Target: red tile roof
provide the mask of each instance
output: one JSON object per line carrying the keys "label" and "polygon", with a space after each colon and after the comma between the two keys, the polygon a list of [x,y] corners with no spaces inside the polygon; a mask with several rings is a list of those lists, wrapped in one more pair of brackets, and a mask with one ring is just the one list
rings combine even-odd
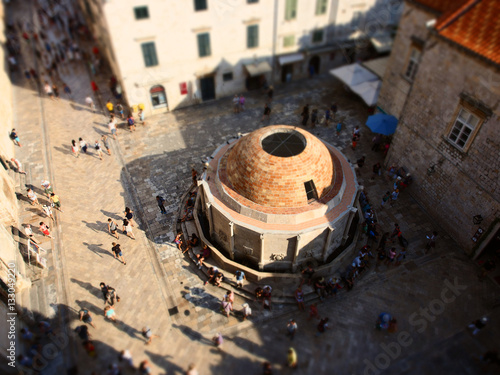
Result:
{"label": "red tile roof", "polygon": [[449,12],[440,17],[436,25],[436,29],[439,35],[452,41],[468,49],[497,64],[500,64],[500,22],[498,18],[500,14],[500,1],[496,0],[470,0],[464,2],[462,6],[453,12]]}
{"label": "red tile roof", "polygon": [[411,2],[419,4],[439,14],[435,27],[438,34],[443,37],[487,59],[496,64],[500,64],[500,22],[498,18],[500,14],[500,0],[410,0]]}

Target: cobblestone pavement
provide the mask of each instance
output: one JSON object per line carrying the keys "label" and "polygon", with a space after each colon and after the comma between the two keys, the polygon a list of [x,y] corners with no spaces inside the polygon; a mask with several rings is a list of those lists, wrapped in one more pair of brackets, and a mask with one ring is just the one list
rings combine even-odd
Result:
{"label": "cobblestone pavement", "polygon": [[[117,141],[110,140],[112,155],[100,161],[90,146],[89,154],[73,158],[69,141],[83,137],[90,145],[108,131],[102,111],[94,114],[85,107],[84,99],[90,92],[90,79],[82,63],[60,69],[61,78],[73,89],[73,97],[54,101],[37,94],[35,87],[18,75],[13,78],[17,127],[23,143],[16,156],[25,164],[28,176],[17,184],[20,193],[24,182],[38,187],[41,178],[51,178],[55,191],[60,195],[64,213],[57,213],[56,241],[43,240],[47,250],[48,268],[26,298],[34,311],[51,318],[67,307],[69,328],[78,326],[77,311],[84,306],[95,315],[96,329],[90,328],[99,357],[90,359],[78,343],[49,363],[44,373],[61,373],[65,355],[73,353],[81,374],[102,373],[110,363],[116,362],[119,350],[130,349],[136,363],[149,358],[155,373],[179,374],[193,361],[201,373],[259,373],[262,361],[269,359],[280,373],[288,373],[284,365],[287,348],[292,344],[284,333],[287,320],[293,317],[298,321],[299,331],[293,343],[299,354],[299,373],[378,374],[435,374],[477,373],[481,370],[474,358],[498,345],[499,289],[489,280],[478,282],[476,268],[449,236],[443,234],[434,253],[425,256],[422,250],[426,233],[439,229],[411,197],[408,191],[403,191],[396,205],[377,212],[380,226],[388,231],[396,221],[410,242],[408,258],[400,267],[373,265],[352,290],[319,305],[321,315],[331,317],[331,329],[319,338],[315,334],[316,321],[310,321],[292,305],[276,306],[276,314],[268,316],[253,302],[254,320],[242,323],[235,317],[226,318],[217,311],[223,291],[203,284],[205,277],[172,244],[180,200],[191,184],[190,166],[200,169],[202,158],[211,154],[217,146],[239,133],[245,133],[267,124],[299,125],[301,107],[306,103],[327,105],[335,99],[344,128],[340,136],[335,136],[334,125],[315,128],[312,132],[342,150],[352,161],[366,154],[368,162],[361,170],[359,180],[375,203],[392,184],[381,177],[371,181],[371,165],[383,156],[370,150],[370,132],[363,124],[367,115],[365,107],[332,78],[326,75],[277,87],[270,122],[262,124],[260,120],[264,101],[263,92],[248,93],[246,112],[235,115],[228,98],[148,118],[146,126],[138,125],[136,133],[129,133],[121,123]],[[110,251],[114,239],[106,230],[107,218],[122,219],[125,205],[136,211],[138,226],[134,228],[135,240],[119,235],[127,266],[114,259]],[[118,323],[105,322],[99,284],[101,280],[114,286],[123,300],[116,307]],[[399,335],[374,331],[374,322],[380,311],[389,311],[399,319]],[[478,336],[472,336],[465,328],[469,322],[487,313],[492,322]],[[37,223],[40,219],[39,210],[20,200],[23,221]],[[146,325],[162,337],[146,347],[139,330]],[[349,146],[351,131],[357,124],[363,129],[359,149],[354,152]],[[227,338],[222,353],[213,348],[210,337],[220,330]],[[160,215],[154,197],[159,194],[166,198],[168,215]],[[26,14],[29,3],[17,3],[11,8],[14,15]],[[107,100],[105,76],[97,78]],[[26,63],[30,62],[29,48],[24,47]],[[238,308],[244,301],[239,296],[235,304]]]}

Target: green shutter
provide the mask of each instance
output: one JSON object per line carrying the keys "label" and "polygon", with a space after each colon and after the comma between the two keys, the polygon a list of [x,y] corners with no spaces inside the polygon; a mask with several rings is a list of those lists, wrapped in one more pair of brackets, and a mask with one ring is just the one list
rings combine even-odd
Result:
{"label": "green shutter", "polygon": [[144,59],[145,65],[147,67],[155,66],[158,65],[158,61],[154,42],[148,42],[150,43],[145,43],[141,44],[142,51]]}
{"label": "green shutter", "polygon": [[317,0],[316,3],[316,15],[321,15],[326,13],[327,7],[327,0]]}
{"label": "green shutter", "polygon": [[209,33],[204,33],[202,34],[198,34],[197,39],[198,37],[198,41],[199,57],[211,56]]}
{"label": "green shutter", "polygon": [[285,17],[286,20],[291,20],[296,18],[297,14],[297,0],[286,0]]}
{"label": "green shutter", "polygon": [[258,40],[259,42],[258,36],[259,38],[258,31],[258,25],[251,25],[247,27],[247,48],[253,48],[258,47]]}

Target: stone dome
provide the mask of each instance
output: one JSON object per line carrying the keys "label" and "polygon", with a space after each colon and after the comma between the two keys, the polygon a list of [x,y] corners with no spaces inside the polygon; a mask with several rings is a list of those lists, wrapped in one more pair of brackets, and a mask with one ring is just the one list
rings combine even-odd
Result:
{"label": "stone dome", "polygon": [[282,125],[275,125],[256,130],[240,139],[230,151],[227,160],[227,176],[235,191],[250,201],[266,207],[286,207],[291,208],[307,206],[309,202],[320,199],[331,190],[335,179],[335,169],[331,152],[321,141],[310,133],[297,127]]}

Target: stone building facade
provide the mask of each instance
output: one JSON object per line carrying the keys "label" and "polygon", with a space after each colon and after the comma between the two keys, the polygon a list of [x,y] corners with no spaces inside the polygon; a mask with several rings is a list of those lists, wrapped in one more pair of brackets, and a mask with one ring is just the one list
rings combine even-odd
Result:
{"label": "stone building facade", "polygon": [[264,83],[283,82],[307,76],[313,67],[315,74],[324,72],[345,62],[350,48],[343,41],[356,29],[366,27],[373,31],[396,25],[399,17],[401,0],[368,0],[354,3],[349,0],[186,0],[167,1],[159,0],[142,3],[132,0],[78,0],[104,57],[108,61],[122,88],[129,105],[144,104],[146,114],[158,113],[263,87]]}
{"label": "stone building facade", "polygon": [[494,16],[500,11],[500,3],[491,0],[450,2],[442,0],[416,0],[406,2],[401,21],[378,102],[379,109],[398,118],[399,124],[386,160],[387,165],[396,164],[405,168],[414,177],[410,192],[440,223],[443,228],[454,237],[467,252],[476,256],[499,231],[500,209],[500,111],[499,105],[500,89],[500,24]]}

